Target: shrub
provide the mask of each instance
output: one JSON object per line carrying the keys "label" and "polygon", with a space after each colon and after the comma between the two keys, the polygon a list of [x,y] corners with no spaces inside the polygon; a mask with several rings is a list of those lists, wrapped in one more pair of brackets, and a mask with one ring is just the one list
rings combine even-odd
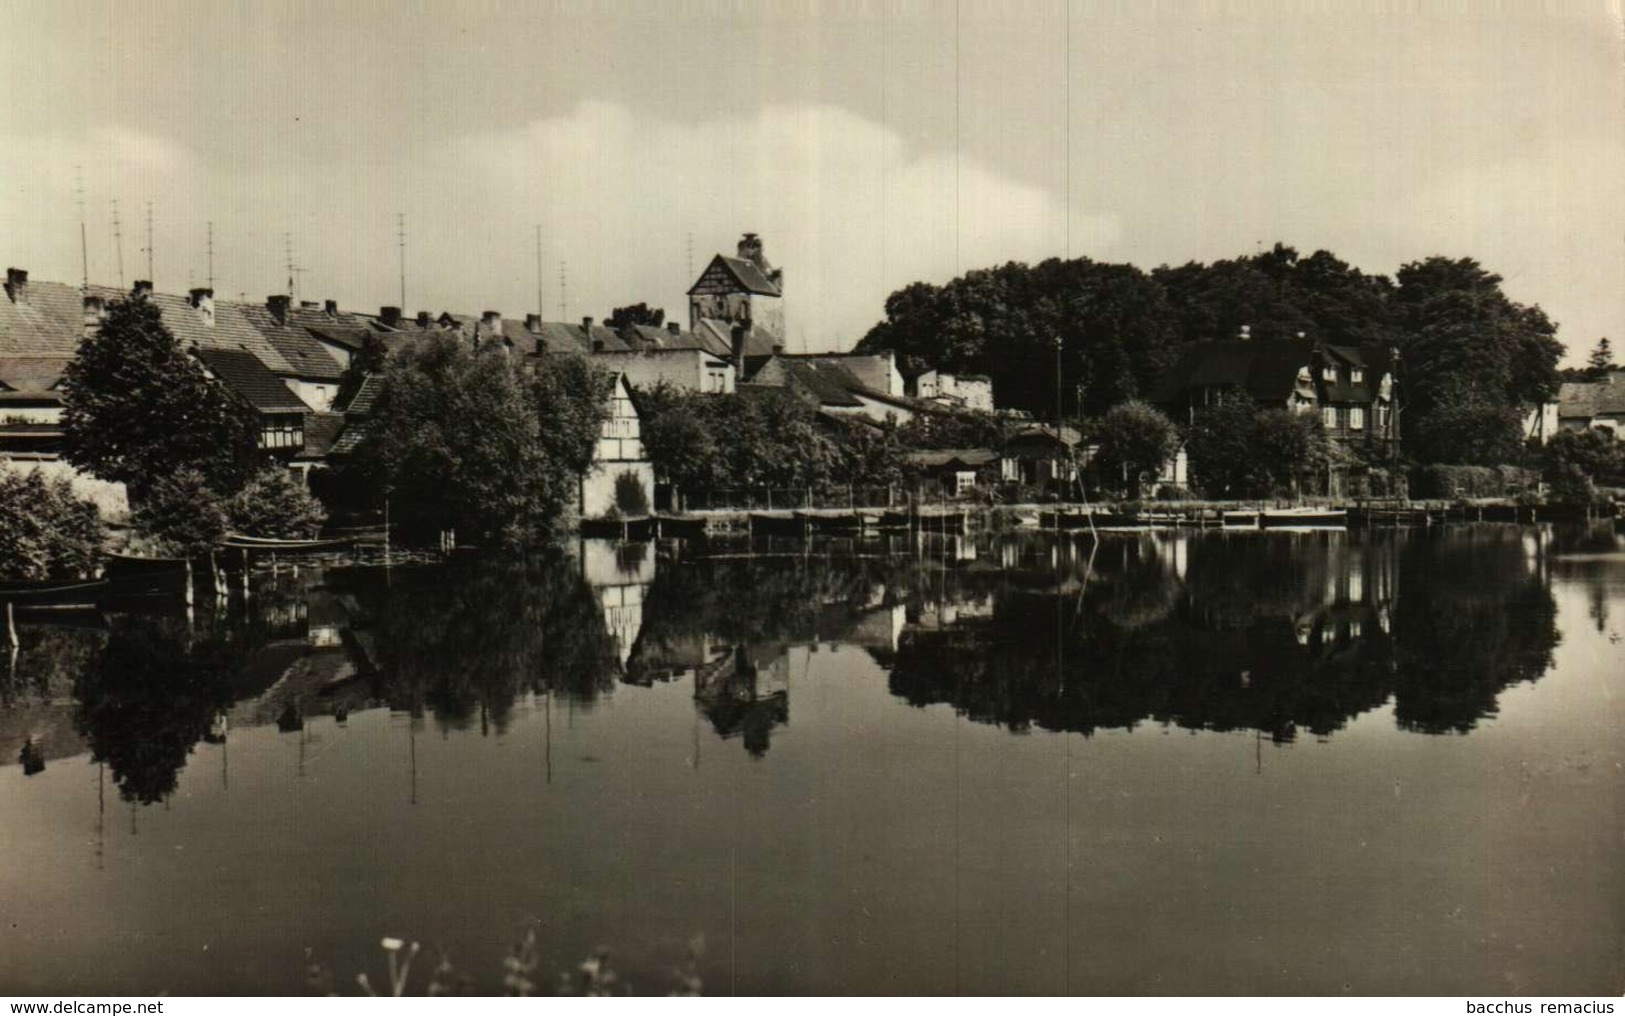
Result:
{"label": "shrub", "polygon": [[167,554],[190,555],[203,553],[218,544],[228,530],[226,506],[218,495],[206,484],[203,474],[195,469],[182,468],[173,475],[153,483],[147,497],[132,511],[132,521],[138,533],[155,544],[154,551]]}
{"label": "shrub", "polygon": [[650,508],[647,492],[640,477],[633,470],[626,470],[616,476],[614,486],[615,506],[620,515],[630,517],[648,516]]}
{"label": "shrub", "polygon": [[1534,481],[1534,474],[1519,467],[1504,465],[1499,467],[1436,464],[1417,468],[1412,477],[1412,489],[1417,497],[1454,499],[1509,496],[1529,487]]}
{"label": "shrub", "polygon": [[326,519],[325,509],[288,470],[274,467],[258,473],[227,505],[228,520],[233,531],[261,537],[294,538],[308,538],[316,536]]}
{"label": "shrub", "polygon": [[65,477],[47,482],[37,469],[26,473],[0,472],[0,577],[25,580],[91,575],[98,564],[107,532],[95,503],[77,498]]}

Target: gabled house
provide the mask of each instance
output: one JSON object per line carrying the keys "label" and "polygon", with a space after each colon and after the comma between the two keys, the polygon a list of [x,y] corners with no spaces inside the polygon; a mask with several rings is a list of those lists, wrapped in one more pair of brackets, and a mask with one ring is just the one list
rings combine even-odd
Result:
{"label": "gabled house", "polygon": [[59,455],[62,441],[61,416],[63,405],[60,384],[69,360],[56,357],[20,357],[0,356],[0,458],[35,459],[54,459]]}
{"label": "gabled house", "polygon": [[994,405],[991,379],[984,375],[954,374],[932,369],[917,376],[908,383],[907,395],[949,408],[990,413],[994,412]]}
{"label": "gabled house", "polygon": [[690,327],[714,354],[732,359],[737,368],[745,356],[768,356],[784,348],[786,340],[782,270],[772,266],[766,258],[763,243],[757,234],[746,232],[738,244],[736,257],[716,254],[689,290]]}
{"label": "gabled house", "polygon": [[[327,310],[312,302],[295,305],[290,296],[271,295],[263,305],[241,305],[241,312],[281,357],[287,368],[276,372],[310,409],[326,412],[332,408],[349,354],[338,352],[339,343],[323,341],[309,329],[316,327],[335,335],[351,335],[350,322],[341,319],[335,305],[329,302]],[[358,341],[362,335],[358,321],[352,332]]]}
{"label": "gabled house", "polygon": [[202,366],[207,374],[254,411],[259,421],[258,447],[284,462],[292,461],[305,447],[305,418],[312,410],[299,398],[250,351],[238,349],[193,347],[189,352]]}
{"label": "gabled house", "polygon": [[1381,347],[1329,345],[1304,339],[1254,340],[1245,325],[1238,339],[1192,343],[1160,380],[1150,399],[1182,426],[1193,422],[1204,407],[1213,404],[1229,391],[1249,397],[1259,409],[1279,408],[1318,416],[1342,463],[1330,469],[1328,494],[1342,489],[1356,454],[1370,462],[1389,461],[1398,454],[1397,354]]}
{"label": "gabled house", "polygon": [[760,387],[787,387],[803,391],[816,399],[822,411],[832,415],[862,417],[874,423],[884,423],[889,419],[899,423],[907,422],[919,412],[930,408],[902,395],[902,383],[891,354],[827,354],[815,355],[779,353],[768,357],[747,357],[744,363],[747,384]]}
{"label": "gabled house", "polygon": [[1565,383],[1561,385],[1557,403],[1558,424],[1563,430],[1604,429],[1614,432],[1617,438],[1625,424],[1625,371],[1615,370],[1594,381]]}
{"label": "gabled house", "polygon": [[623,515],[632,513],[621,488],[634,483],[642,488],[642,511],[647,512],[653,504],[654,488],[654,470],[641,442],[641,419],[624,375],[617,375],[612,388],[610,410],[602,424],[592,463],[579,482],[578,510],[581,518],[601,518],[614,512]]}

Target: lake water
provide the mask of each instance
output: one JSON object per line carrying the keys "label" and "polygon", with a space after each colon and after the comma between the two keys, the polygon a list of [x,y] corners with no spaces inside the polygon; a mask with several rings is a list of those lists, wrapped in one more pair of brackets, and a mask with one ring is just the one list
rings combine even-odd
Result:
{"label": "lake water", "polygon": [[532,928],[546,981],[604,945],[638,993],[666,992],[695,935],[706,993],[1619,994],[1625,987],[1625,557],[1613,530],[1475,526],[1407,532],[1088,535],[581,546],[568,557],[377,568],[332,567],[257,577],[246,606],[132,601],[97,616],[24,617],[0,708],[0,994],[299,993],[314,961],[350,991],[358,971],[384,981],[383,935],[441,947],[481,991],[500,990],[502,956]]}

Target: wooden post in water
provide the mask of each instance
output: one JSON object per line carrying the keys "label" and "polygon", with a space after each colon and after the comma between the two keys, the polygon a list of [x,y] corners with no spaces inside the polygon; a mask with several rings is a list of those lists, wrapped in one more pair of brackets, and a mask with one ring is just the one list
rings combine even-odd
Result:
{"label": "wooden post in water", "polygon": [[190,557],[185,558],[183,602],[189,609],[194,605],[194,593],[193,588],[194,578],[192,565]]}
{"label": "wooden post in water", "polygon": [[247,547],[240,548],[240,557],[242,570],[241,577],[242,590],[245,601],[247,600],[250,588],[250,570],[249,553]]}
{"label": "wooden post in water", "polygon": [[14,612],[14,606],[11,601],[7,601],[6,606],[7,643],[14,653],[19,647],[20,642],[15,623]]}

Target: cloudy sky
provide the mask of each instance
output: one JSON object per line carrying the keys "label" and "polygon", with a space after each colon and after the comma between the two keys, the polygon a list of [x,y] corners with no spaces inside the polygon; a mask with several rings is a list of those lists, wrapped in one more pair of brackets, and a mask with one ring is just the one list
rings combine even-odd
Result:
{"label": "cloudy sky", "polygon": [[1578,357],[1603,335],[1625,340],[1625,73],[1619,0],[1465,2],[1188,0],[822,0],[508,4],[490,0],[402,3],[8,0],[0,46],[0,261],[71,283],[81,276],[76,167],[81,167],[92,282],[119,282],[111,209],[118,200],[125,281],[145,276],[147,204],[154,218],[153,271],[159,288],[178,292],[207,279],[206,223],[214,222],[216,291],[256,299],[287,289],[285,235],[291,238],[300,296],[364,310],[401,302],[395,216],[406,215],[406,309],[533,312],[570,320],[642,300],[686,315],[684,291],[710,255],[755,230],[787,276],[790,340],[814,349],[850,346],[882,315],[885,295],[913,279],[942,281],[974,266],[1068,254],[1153,265],[1236,256],[1279,241],[1385,273],[1428,254],[1475,257],[1502,275],[1513,298],[1545,307]]}

